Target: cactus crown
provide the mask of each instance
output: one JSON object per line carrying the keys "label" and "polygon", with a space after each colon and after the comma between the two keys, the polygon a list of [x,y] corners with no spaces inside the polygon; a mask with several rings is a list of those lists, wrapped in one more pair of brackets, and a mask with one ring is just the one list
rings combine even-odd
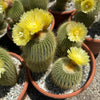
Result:
{"label": "cactus crown", "polygon": [[14,26],[13,31],[12,29],[13,34],[12,35],[14,42],[18,45],[25,45],[29,42],[32,37],[34,37],[35,34],[39,34],[40,32],[41,31],[46,30],[50,24],[53,18],[52,15],[49,14],[49,12],[41,9],[36,8],[36,9],[29,11],[23,14],[23,16],[21,16],[21,18],[18,24]]}
{"label": "cactus crown", "polygon": [[83,41],[85,38],[88,31],[87,30],[87,29],[83,23],[77,22],[71,21],[73,22],[70,22],[68,26],[67,25],[66,29],[68,33],[67,32],[68,38],[69,40],[75,42],[83,42]]}
{"label": "cactus crown", "polygon": [[81,11],[85,13],[86,13],[90,12],[94,10],[96,5],[96,0],[74,0],[75,2],[76,9],[79,11]]}
{"label": "cactus crown", "polygon": [[68,57],[72,60],[72,64],[70,64],[70,65],[74,64],[75,66],[76,64],[80,66],[85,65],[89,62],[89,57],[87,53],[88,52],[85,52],[82,48],[72,47],[71,46],[70,50],[66,51],[68,52]]}

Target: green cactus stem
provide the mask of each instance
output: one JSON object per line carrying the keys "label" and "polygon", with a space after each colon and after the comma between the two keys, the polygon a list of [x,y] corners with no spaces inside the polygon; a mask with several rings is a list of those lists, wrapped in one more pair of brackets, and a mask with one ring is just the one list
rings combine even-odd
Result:
{"label": "green cactus stem", "polygon": [[3,13],[0,13],[0,35],[2,35],[6,33],[7,31],[7,23],[4,19],[4,17]]}
{"label": "green cactus stem", "polygon": [[14,0],[14,2],[12,6],[13,7],[11,7],[7,9],[6,10],[6,14],[7,20],[11,27],[16,23],[19,21],[21,15],[24,13],[24,9],[22,3],[18,0]]}
{"label": "green cactus stem", "polygon": [[55,4],[53,5],[53,9],[57,11],[64,11],[66,6],[67,2],[69,2],[69,0],[56,0]]}
{"label": "green cactus stem", "polygon": [[47,10],[47,8],[49,0],[20,0],[22,3],[24,7],[25,11],[27,11],[31,9],[38,8],[42,9]]}
{"label": "green cactus stem", "polygon": [[33,39],[28,42],[27,45],[26,44],[23,48],[22,46],[23,56],[26,62],[27,66],[27,68],[28,66],[30,70],[37,73],[44,72],[45,72],[52,62],[52,61],[54,57],[56,46],[55,36],[54,35],[51,31],[47,30],[46,31],[38,33],[39,34],[34,35]]}
{"label": "green cactus stem", "polygon": [[77,12],[75,16],[75,20],[76,22],[80,22],[84,23],[86,27],[90,27],[93,23],[95,20],[95,11],[87,13],[81,12],[82,11],[78,12]]}
{"label": "green cactus stem", "polygon": [[16,68],[8,52],[2,48],[0,48],[0,85],[6,86],[10,86],[14,85],[17,81],[17,77],[18,79]]}
{"label": "green cactus stem", "polygon": [[54,63],[54,64],[52,68],[51,75],[52,79],[56,85],[60,87],[61,88],[66,89],[74,87],[79,83],[80,83],[80,82],[82,78],[82,68],[72,62],[72,60],[68,59],[70,58],[64,57],[59,59]]}

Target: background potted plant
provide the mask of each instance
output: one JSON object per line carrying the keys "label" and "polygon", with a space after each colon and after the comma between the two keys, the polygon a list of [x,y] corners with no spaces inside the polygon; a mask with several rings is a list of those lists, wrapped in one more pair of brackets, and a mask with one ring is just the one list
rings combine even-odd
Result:
{"label": "background potted plant", "polygon": [[84,42],[85,42],[92,51],[94,55],[98,54],[100,51],[100,40],[99,36],[100,37],[99,33],[100,33],[99,25],[100,21],[99,16],[100,7],[99,4],[100,6],[100,1],[98,0],[85,0],[83,1],[79,0],[75,0],[76,10],[77,8],[77,13],[75,15],[75,21],[79,22],[83,22],[88,29],[88,33],[86,38]]}
{"label": "background potted plant", "polygon": [[[65,21],[69,20],[67,19],[72,15],[70,14],[74,15],[72,13],[76,12],[76,9],[74,7],[74,2],[71,0],[56,0],[54,1],[52,2],[54,3],[50,3],[49,6],[49,11],[54,15],[55,21],[55,27],[53,28],[57,29],[59,26],[61,24]],[[68,6],[68,4],[69,4],[69,5]]]}
{"label": "background potted plant", "polygon": [[3,99],[12,99],[21,100],[25,97],[27,88],[28,88],[28,79],[25,65],[23,59],[18,55],[14,53],[6,51],[6,50],[0,47],[0,98]]}
{"label": "background potted plant", "polygon": [[[91,83],[95,73],[95,60],[93,55],[89,48],[83,43],[82,45],[82,43],[85,38],[86,34],[87,34],[87,30],[85,26],[83,24],[74,22],[66,22],[59,27],[57,37],[57,44],[56,53],[58,48],[60,51],[58,56],[58,52],[55,57],[55,58],[51,64],[48,69],[45,73],[38,73],[30,72],[30,70],[28,70],[28,73],[30,80],[35,88],[42,93],[47,96],[58,99],[63,99],[77,95],[89,86],[90,82]],[[85,69],[83,68],[90,69],[92,70],[88,72],[85,73],[88,73],[88,78],[84,80],[86,81],[85,82],[81,81],[83,80],[84,73],[83,75]],[[82,70],[80,66],[82,65],[80,64],[86,64],[89,60],[89,56],[90,58],[90,67],[84,66],[84,67],[82,66]],[[76,71],[76,76],[72,76],[75,74],[71,74],[75,72],[73,71]],[[80,85],[77,85],[78,83],[82,85],[78,88],[76,87]],[[83,85],[80,83],[79,83],[80,81],[83,82],[84,85]],[[57,47],[61,44],[63,45],[59,47],[59,48]],[[65,51],[67,53],[61,53]],[[76,61],[78,65],[76,67]],[[84,50],[81,48],[82,46],[84,49]],[[60,47],[62,48],[64,49],[60,49]],[[63,48],[66,47],[67,45],[67,48]],[[77,72],[78,70],[79,72],[79,73]],[[58,41],[59,39],[59,43]],[[79,78],[78,76],[79,74]],[[61,42],[63,43],[60,43]],[[72,59],[74,60],[71,60]],[[83,60],[84,59],[86,60]],[[66,68],[67,67],[69,68]],[[69,72],[70,71],[72,72]],[[78,78],[75,78],[76,77]]]}

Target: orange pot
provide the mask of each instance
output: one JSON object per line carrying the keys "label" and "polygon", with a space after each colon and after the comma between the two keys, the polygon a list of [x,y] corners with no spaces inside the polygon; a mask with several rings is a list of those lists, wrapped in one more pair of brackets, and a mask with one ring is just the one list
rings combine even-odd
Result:
{"label": "orange pot", "polygon": [[84,86],[83,86],[79,89],[76,91],[72,93],[67,94],[63,94],[59,95],[50,93],[40,88],[38,85],[33,79],[31,75],[31,73],[29,69],[28,71],[28,75],[31,82],[36,89],[43,94],[49,97],[59,99],[63,99],[75,96],[76,95],[77,95],[83,91],[89,86],[93,79],[95,74],[96,69],[96,65],[94,56],[90,49],[83,43],[83,49],[87,50],[85,51],[89,53],[88,54],[90,57],[90,64],[91,68],[90,77],[89,77],[87,82],[86,82]]}
{"label": "orange pot", "polygon": [[16,54],[11,52],[9,52],[10,54],[11,55],[18,59],[19,59],[23,66],[24,68],[25,66],[25,72],[26,70],[25,77],[25,81],[24,86],[17,100],[23,100],[26,96],[27,93],[26,93],[28,86],[28,76],[27,69],[24,62],[23,58]]}
{"label": "orange pot", "polygon": [[49,13],[50,11],[53,15],[55,19],[55,24],[54,29],[56,29],[64,22],[68,20],[71,15],[71,18],[73,14],[74,15],[76,11],[76,9],[70,11],[66,11],[60,12],[49,9]]}
{"label": "orange pot", "polygon": [[98,39],[94,39],[87,37],[86,38],[84,42],[90,49],[93,53],[95,55],[99,53],[100,51],[100,39],[96,40]]}

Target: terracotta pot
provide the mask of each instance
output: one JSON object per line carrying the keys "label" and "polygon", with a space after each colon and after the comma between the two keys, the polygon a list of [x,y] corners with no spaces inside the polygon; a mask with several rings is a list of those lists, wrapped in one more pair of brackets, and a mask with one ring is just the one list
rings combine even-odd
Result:
{"label": "terracotta pot", "polygon": [[89,86],[93,79],[95,74],[96,69],[96,65],[94,56],[90,49],[86,46],[87,45],[83,43],[83,49],[87,50],[85,51],[89,53],[88,54],[90,57],[90,61],[91,71],[90,76],[88,80],[85,84],[85,85],[81,87],[81,88],[76,91],[72,93],[67,94],[63,94],[59,95],[50,93],[40,88],[37,84],[33,79],[31,75],[31,71],[29,69],[28,71],[28,75],[31,82],[36,89],[43,94],[49,97],[59,99],[63,99],[75,96],[76,95],[77,95],[83,91]]}
{"label": "terracotta pot", "polygon": [[96,40],[98,39],[94,39],[87,37],[86,38],[84,42],[90,49],[93,53],[95,55],[99,53],[100,51],[100,39]]}
{"label": "terracotta pot", "polygon": [[49,9],[49,13],[50,11],[53,15],[55,19],[55,24],[54,29],[57,29],[60,25],[61,24],[65,21],[67,21],[68,20],[70,16],[74,15],[76,11],[76,9],[70,11],[66,11],[60,12]]}
{"label": "terracotta pot", "polygon": [[24,98],[25,98],[27,93],[26,93],[28,86],[28,74],[27,69],[24,62],[23,58],[22,58],[18,55],[14,53],[10,52],[9,52],[11,56],[13,56],[21,61],[22,64],[25,68],[26,73],[25,74],[25,81],[24,86],[17,100],[24,100]]}

